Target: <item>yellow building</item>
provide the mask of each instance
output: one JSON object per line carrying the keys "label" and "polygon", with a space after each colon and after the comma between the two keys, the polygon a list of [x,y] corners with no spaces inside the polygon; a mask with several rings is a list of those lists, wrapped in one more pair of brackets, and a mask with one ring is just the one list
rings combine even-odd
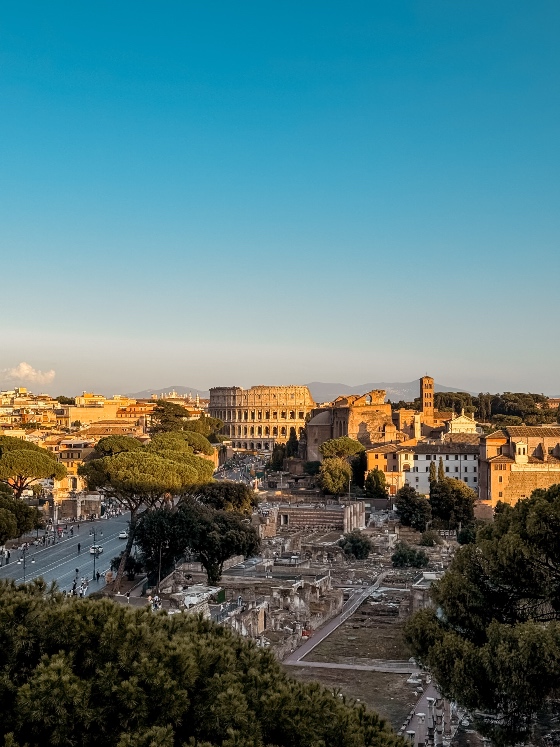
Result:
{"label": "yellow building", "polygon": [[538,426],[512,426],[497,431],[481,438],[480,475],[480,498],[482,503],[493,509],[499,501],[514,504],[521,499],[529,497],[534,490],[540,488],[545,489],[555,484],[560,484],[560,427]]}

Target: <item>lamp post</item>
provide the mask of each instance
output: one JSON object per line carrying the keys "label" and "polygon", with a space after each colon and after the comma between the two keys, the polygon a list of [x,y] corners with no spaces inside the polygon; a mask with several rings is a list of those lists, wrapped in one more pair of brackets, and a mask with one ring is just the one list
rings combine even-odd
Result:
{"label": "lamp post", "polygon": [[[92,529],[89,533],[90,536],[93,537],[93,545],[95,549],[93,556],[93,581],[96,577],[96,569],[97,547],[97,540],[96,542],[97,534],[97,529]],[[103,537],[103,532],[101,529],[99,533]]]}
{"label": "lamp post", "polygon": [[[24,585],[26,582],[26,560],[28,549],[29,548],[24,548],[22,552],[22,556],[20,558],[17,562],[17,564],[23,564],[23,579]],[[35,563],[35,559],[31,557],[31,563],[33,564]]]}

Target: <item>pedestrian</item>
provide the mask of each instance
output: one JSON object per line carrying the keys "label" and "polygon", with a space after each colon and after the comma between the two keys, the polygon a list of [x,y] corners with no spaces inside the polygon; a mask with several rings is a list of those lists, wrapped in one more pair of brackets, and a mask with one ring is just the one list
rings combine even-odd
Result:
{"label": "pedestrian", "polygon": [[72,526],[70,530],[70,534],[73,538],[74,532],[74,530]]}
{"label": "pedestrian", "polygon": [[96,575],[96,579],[98,583],[100,579],[100,575],[101,575],[99,571],[97,571]]}
{"label": "pedestrian", "polygon": [[81,550],[81,545],[79,542],[77,546],[78,554],[80,554]]}
{"label": "pedestrian", "polygon": [[127,602],[129,605],[130,601],[130,591],[127,591],[126,594]]}
{"label": "pedestrian", "polygon": [[6,560],[7,565],[10,561],[11,554],[9,550],[7,551]]}

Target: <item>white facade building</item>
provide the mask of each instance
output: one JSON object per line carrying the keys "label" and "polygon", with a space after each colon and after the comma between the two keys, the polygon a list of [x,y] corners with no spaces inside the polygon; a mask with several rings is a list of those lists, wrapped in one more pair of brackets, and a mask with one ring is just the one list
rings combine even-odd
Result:
{"label": "white facade building", "polygon": [[434,464],[437,471],[441,457],[445,476],[462,481],[478,493],[479,468],[478,463],[480,449],[477,445],[457,443],[434,444],[420,443],[410,449],[413,453],[412,463],[409,471],[404,472],[405,483],[410,485],[422,494],[429,494],[429,485],[430,465]]}

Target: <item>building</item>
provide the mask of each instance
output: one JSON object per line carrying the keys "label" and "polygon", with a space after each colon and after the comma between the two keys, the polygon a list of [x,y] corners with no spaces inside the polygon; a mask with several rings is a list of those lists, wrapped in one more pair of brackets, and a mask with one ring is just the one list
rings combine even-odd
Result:
{"label": "building", "polygon": [[479,480],[479,472],[478,461],[480,449],[478,443],[466,443],[462,441],[442,441],[438,443],[381,444],[368,449],[366,453],[368,471],[376,468],[384,473],[390,495],[394,495],[404,484],[412,485],[419,493],[429,494],[429,481],[430,465],[434,463],[437,470],[440,458],[444,466],[445,476],[463,481],[471,488],[478,492]]}
{"label": "building", "polygon": [[234,448],[253,450],[272,450],[275,443],[283,443],[288,440],[291,428],[295,429],[298,439],[305,427],[307,419],[315,404],[307,386],[291,386],[255,386],[246,390],[240,387],[216,387],[210,389],[209,415],[225,422],[221,433],[231,439]]}
{"label": "building", "polygon": [[103,420],[116,420],[118,411],[136,404],[136,400],[121,396],[116,394],[112,399],[108,399],[101,395],[84,392],[81,396],[75,398],[76,405],[59,405],[55,411],[58,428],[69,428],[78,425],[86,425]]}
{"label": "building", "polygon": [[373,390],[362,395],[339,396],[328,406],[314,409],[306,428],[308,461],[321,461],[322,457],[319,448],[327,440],[346,436],[357,440],[365,446],[382,442],[391,442],[407,439],[403,433],[399,434],[392,421],[391,404],[385,402],[386,391],[382,390]]}
{"label": "building", "polygon": [[529,497],[536,488],[545,489],[555,484],[560,484],[560,427],[538,426],[511,426],[497,431],[481,438],[480,473],[480,499],[493,509],[500,500],[509,504],[515,504],[518,500]]}

